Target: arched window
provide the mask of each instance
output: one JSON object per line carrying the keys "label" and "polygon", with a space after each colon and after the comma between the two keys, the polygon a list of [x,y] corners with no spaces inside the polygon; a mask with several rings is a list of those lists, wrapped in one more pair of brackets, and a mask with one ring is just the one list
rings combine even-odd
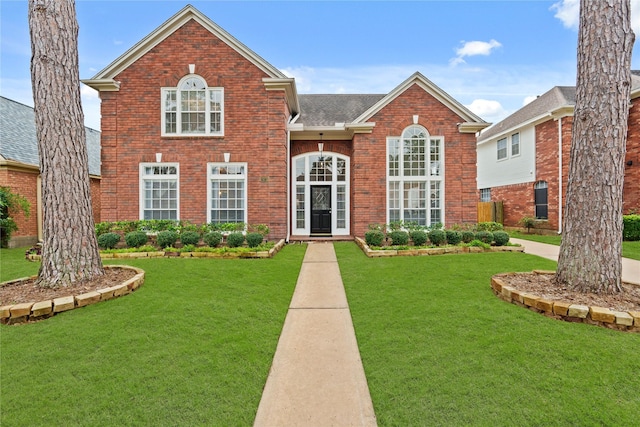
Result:
{"label": "arched window", "polygon": [[387,137],[388,163],[387,167],[388,185],[387,196],[388,218],[389,222],[403,221],[416,223],[420,225],[431,225],[443,222],[442,208],[443,166],[443,141],[441,137],[431,137],[424,127],[417,125],[412,125],[404,129],[400,137]]}
{"label": "arched window", "polygon": [[546,181],[537,181],[534,186],[534,192],[535,214],[536,219],[548,219],[548,185]]}
{"label": "arched window", "polygon": [[202,77],[191,74],[182,79],[176,88],[162,88],[162,95],[163,99],[162,106],[163,112],[162,117],[163,135],[223,135],[223,102],[224,94],[222,88],[209,88]]}

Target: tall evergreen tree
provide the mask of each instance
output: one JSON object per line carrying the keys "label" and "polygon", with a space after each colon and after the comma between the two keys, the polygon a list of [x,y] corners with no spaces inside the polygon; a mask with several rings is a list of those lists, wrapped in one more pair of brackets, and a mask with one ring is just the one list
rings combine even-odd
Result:
{"label": "tall evergreen tree", "polygon": [[43,237],[42,260],[38,280],[39,285],[45,287],[67,286],[74,282],[105,275],[96,239],[92,210],[84,118],[81,107],[78,56],[78,26],[74,0],[29,0],[28,15],[32,50],[31,69],[36,127],[42,180],[43,218]]}
{"label": "tall evergreen tree", "polygon": [[630,0],[581,0],[577,64],[576,103],[573,126],[564,225],[556,278],[556,282],[581,292],[610,293],[621,293],[622,209],[624,166],[630,98],[631,77],[630,70],[632,49],[635,37],[630,24]]}

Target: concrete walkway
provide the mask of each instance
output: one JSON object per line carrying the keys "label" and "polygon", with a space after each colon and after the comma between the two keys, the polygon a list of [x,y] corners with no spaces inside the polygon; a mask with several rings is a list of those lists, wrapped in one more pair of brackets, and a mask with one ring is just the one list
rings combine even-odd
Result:
{"label": "concrete walkway", "polygon": [[350,426],[377,426],[376,419],[357,344],[351,317],[334,249],[332,243],[310,243],[307,248],[297,283],[254,423],[255,427],[301,426],[307,427]]}
{"label": "concrete walkway", "polygon": [[[558,260],[559,252],[559,246],[547,244],[520,239],[511,238],[510,241],[521,245],[525,248],[524,253],[532,254],[556,261]],[[640,261],[627,258],[622,258],[622,279],[623,281],[640,285]]]}

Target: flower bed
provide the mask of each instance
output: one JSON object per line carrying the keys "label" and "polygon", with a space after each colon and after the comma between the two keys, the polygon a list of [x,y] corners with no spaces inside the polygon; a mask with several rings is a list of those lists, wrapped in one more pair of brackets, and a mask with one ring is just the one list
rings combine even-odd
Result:
{"label": "flower bed", "polygon": [[358,245],[368,257],[412,256],[439,255],[445,254],[462,253],[500,252],[523,252],[525,247],[519,246],[495,246],[487,247],[462,245],[456,246],[447,246],[431,248],[418,248],[404,247],[401,249],[390,247],[383,249],[371,249],[362,238],[356,237],[355,240]]}

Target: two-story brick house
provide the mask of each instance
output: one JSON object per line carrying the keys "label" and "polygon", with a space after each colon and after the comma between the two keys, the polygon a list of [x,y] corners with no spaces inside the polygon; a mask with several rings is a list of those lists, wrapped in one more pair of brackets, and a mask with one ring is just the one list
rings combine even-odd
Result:
{"label": "two-story brick house", "polygon": [[[478,138],[478,185],[481,201],[503,201],[504,225],[515,227],[523,216],[532,217],[539,219],[537,227],[562,232],[562,223],[568,177],[576,87],[556,86],[508,117],[484,131]],[[632,71],[631,106],[629,111],[623,198],[623,210],[625,214],[640,211],[640,71]]]}
{"label": "two-story brick house", "polygon": [[195,223],[216,222],[239,222],[270,225],[270,238],[301,238],[316,235],[346,236],[363,235],[371,223],[382,224],[397,220],[411,220],[427,225],[440,222],[448,225],[476,221],[476,133],[489,125],[417,72],[386,95],[298,95],[296,83],[191,6],[187,6],[85,83],[100,92],[102,120],[102,203],[101,220],[108,221],[156,218],[188,220]]}

